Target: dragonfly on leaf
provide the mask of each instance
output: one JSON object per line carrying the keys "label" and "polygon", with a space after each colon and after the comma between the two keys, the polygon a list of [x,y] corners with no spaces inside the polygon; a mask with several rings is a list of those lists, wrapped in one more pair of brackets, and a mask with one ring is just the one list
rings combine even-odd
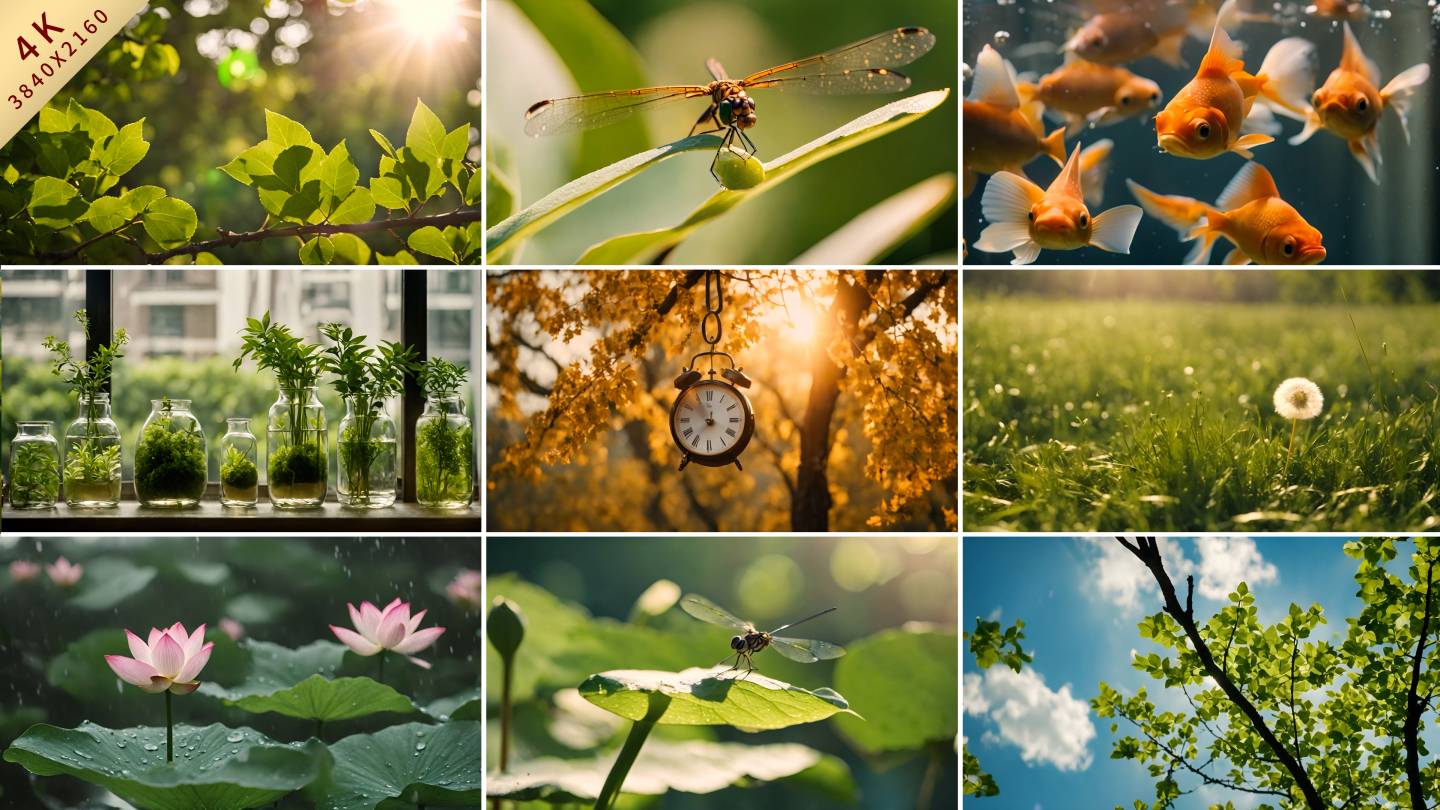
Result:
{"label": "dragonfly on leaf", "polygon": [[727,672],[739,668],[742,661],[746,664],[746,675],[758,669],[753,663],[751,656],[771,646],[787,658],[804,664],[841,657],[846,653],[843,647],[819,640],[778,637],[774,634],[836,610],[832,607],[801,620],[788,624],[769,632],[759,631],[750,623],[742,620],[701,596],[691,595],[681,600],[680,607],[691,616],[715,625],[741,631],[742,635],[734,636],[729,643],[733,652],[716,664],[724,663],[733,655],[736,660]]}
{"label": "dragonfly on leaf", "polygon": [[525,132],[535,137],[600,128],[623,120],[638,112],[657,109],[690,99],[709,98],[710,104],[689,131],[691,135],[707,124],[700,134],[724,131],[722,142],[711,165],[711,174],[720,155],[738,137],[752,155],[758,151],[744,131],[757,125],[755,100],[746,91],[761,88],[820,95],[840,95],[901,92],[909,87],[910,78],[892,69],[912,62],[932,49],[936,36],[923,27],[904,27],[882,33],[820,55],[774,67],[738,80],[730,79],[719,62],[712,57],[705,62],[713,81],[707,85],[680,85],[602,92],[540,101],[527,110]]}

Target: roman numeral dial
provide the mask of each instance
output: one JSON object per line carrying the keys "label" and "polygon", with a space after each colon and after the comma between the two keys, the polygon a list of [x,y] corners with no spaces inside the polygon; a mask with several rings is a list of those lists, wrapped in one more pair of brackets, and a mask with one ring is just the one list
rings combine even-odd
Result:
{"label": "roman numeral dial", "polygon": [[748,402],[731,386],[716,380],[701,380],[683,392],[671,408],[671,420],[672,436],[690,458],[719,457],[715,463],[727,463],[726,454],[734,454],[748,441],[751,418]]}

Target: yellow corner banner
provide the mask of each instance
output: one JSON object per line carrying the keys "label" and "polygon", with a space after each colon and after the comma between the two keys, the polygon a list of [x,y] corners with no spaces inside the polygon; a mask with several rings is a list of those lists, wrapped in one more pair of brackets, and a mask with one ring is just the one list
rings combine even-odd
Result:
{"label": "yellow corner banner", "polygon": [[146,0],[3,0],[0,4],[0,110],[0,143],[7,143],[144,6]]}

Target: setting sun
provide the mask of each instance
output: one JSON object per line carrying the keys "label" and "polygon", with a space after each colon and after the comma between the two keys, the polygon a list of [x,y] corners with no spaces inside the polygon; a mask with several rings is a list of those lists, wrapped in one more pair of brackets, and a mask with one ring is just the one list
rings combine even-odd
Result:
{"label": "setting sun", "polygon": [[394,4],[393,7],[405,32],[415,40],[430,41],[454,29],[460,15],[460,0],[405,0],[405,2]]}

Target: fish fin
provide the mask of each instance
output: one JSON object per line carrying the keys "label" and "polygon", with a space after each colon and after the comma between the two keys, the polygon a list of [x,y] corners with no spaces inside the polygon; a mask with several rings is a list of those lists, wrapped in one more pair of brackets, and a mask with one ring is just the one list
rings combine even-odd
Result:
{"label": "fish fin", "polygon": [[1043,121],[1044,114],[1046,109],[1043,103],[1039,101],[1030,101],[1019,108],[1022,115],[1037,136],[1043,138],[1045,134],[1045,127]]}
{"label": "fish fin", "polygon": [[1316,79],[1314,65],[1315,45],[1300,37],[1290,37],[1280,40],[1271,47],[1262,63],[1257,75],[1264,79],[1257,91],[1274,106],[1291,111],[1293,117],[1302,116],[1308,99],[1314,92]]}
{"label": "fish fin", "polygon": [[974,247],[980,251],[992,253],[1001,253],[1017,249],[1022,245],[1031,241],[1028,222],[1015,223],[994,223],[986,227],[982,232],[979,239],[974,243]]}
{"label": "fish fin", "polygon": [[1032,263],[1038,258],[1041,248],[1037,243],[1030,241],[1018,247],[1014,250],[1014,257],[1011,262],[1011,265],[1027,265]]}
{"label": "fish fin", "polygon": [[1412,96],[1418,87],[1429,79],[1430,65],[1422,63],[1411,67],[1394,77],[1380,92],[1382,102],[1385,106],[1393,108],[1399,117],[1408,144],[1410,140],[1407,116]]}
{"label": "fish fin", "polygon": [[1062,170],[1051,183],[1046,193],[1061,191],[1074,199],[1083,200],[1082,179],[1080,165],[1080,154],[1081,148],[1078,141],[1062,169]]}
{"label": "fish fin", "polygon": [[1187,12],[1186,31],[1189,36],[1201,42],[1207,42],[1211,36],[1218,17],[1216,10],[1205,0],[1200,0]]}
{"label": "fish fin", "polygon": [[1022,179],[1029,180],[1028,175],[1023,171],[1023,167],[1019,164],[1012,163],[1001,166],[1001,171],[1013,174]]}
{"label": "fish fin", "polygon": [[976,60],[969,101],[989,103],[1008,109],[1020,108],[1020,99],[1004,59],[987,43]]}
{"label": "fish fin", "polygon": [[1090,116],[1083,116],[1075,113],[1063,112],[1062,116],[1065,122],[1065,127],[1066,137],[1074,137],[1090,125]]}
{"label": "fish fin", "polygon": [[1368,144],[1365,138],[1348,140],[1349,150],[1356,160],[1365,170],[1372,183],[1379,185],[1378,177],[1374,161],[1368,149]]}
{"label": "fish fin", "polygon": [[1312,108],[1307,108],[1307,114],[1304,120],[1305,124],[1302,131],[1288,140],[1289,145],[1298,145],[1306,141],[1318,131],[1324,128],[1322,122]]}
{"label": "fish fin", "polygon": [[1139,206],[1131,205],[1121,205],[1095,216],[1092,221],[1089,244],[1107,251],[1128,255],[1131,243],[1144,211]]}
{"label": "fish fin", "polygon": [[1224,264],[1228,266],[1242,266],[1252,263],[1251,258],[1247,255],[1237,246],[1228,253],[1225,258]]}
{"label": "fish fin", "polygon": [[1343,24],[1344,41],[1340,69],[1354,72],[1362,76],[1373,85],[1378,86],[1380,79],[1378,69],[1374,62],[1365,56],[1357,39],[1346,20]]}
{"label": "fish fin", "polygon": [[1245,100],[1249,101],[1258,95],[1267,78],[1262,75],[1253,75],[1243,70],[1243,64],[1240,69],[1230,71],[1228,75],[1239,87]]}
{"label": "fish fin", "polygon": [[1185,26],[1180,26],[1161,35],[1150,54],[1166,64],[1178,69],[1184,69],[1188,66],[1181,53],[1181,47],[1185,41],[1186,31]]}
{"label": "fish fin", "polygon": [[[981,203],[982,214],[987,221],[997,224],[1013,223],[1023,225],[1028,233],[1028,222],[1031,208],[1043,198],[1045,192],[1034,183],[1011,173],[1002,171],[991,176],[983,193]],[[1000,251],[1012,249],[1008,247]]]}
{"label": "fish fin", "polygon": [[1110,166],[1110,157],[1114,142],[1109,139],[1102,139],[1090,145],[1079,153],[1079,166],[1084,200],[1087,205],[1098,206],[1103,203],[1104,189]]}
{"label": "fish fin", "polygon": [[973,167],[968,164],[963,164],[963,192],[962,199],[967,199],[974,189],[978,182],[978,173]]}
{"label": "fish fin", "polygon": [[1035,84],[1028,82],[1021,82],[1016,84],[1017,95],[1022,105],[1027,104],[1033,100],[1037,89]]}
{"label": "fish fin", "polygon": [[1241,136],[1235,143],[1230,146],[1228,151],[1233,152],[1247,159],[1253,158],[1253,153],[1249,152],[1249,147],[1266,144],[1274,141],[1274,138],[1268,135],[1256,133]]}
{"label": "fish fin", "polygon": [[1383,157],[1382,157],[1376,132],[1373,128],[1366,136],[1369,150],[1375,160],[1377,166],[1383,166]]}
{"label": "fish fin", "polygon": [[1280,135],[1283,128],[1275,118],[1272,110],[1269,106],[1261,104],[1253,107],[1241,124],[1241,134],[1258,133],[1274,137]]}
{"label": "fish fin", "polygon": [[1220,235],[1207,232],[1201,236],[1184,258],[1183,263],[1189,265],[1201,265],[1209,263],[1210,254]]}
{"label": "fish fin", "polygon": [[1179,233],[1182,241],[1186,240],[1186,235],[1204,215],[1205,205],[1195,199],[1179,195],[1160,195],[1145,188],[1128,177],[1126,183],[1133,196],[1140,204],[1146,213],[1159,220]]}
{"label": "fish fin", "polygon": [[[1214,29],[1209,49],[1202,60],[1197,73],[1197,77],[1207,76],[1211,78],[1232,74],[1231,64],[1233,56],[1239,55],[1239,48],[1230,38],[1218,21]],[[1226,0],[1228,5],[1231,0]]]}
{"label": "fish fin", "polygon": [[1246,163],[1228,183],[1217,200],[1215,207],[1219,212],[1233,211],[1252,201],[1269,197],[1279,197],[1279,193],[1269,172],[1261,165],[1252,161]]}
{"label": "fish fin", "polygon": [[1042,139],[1047,154],[1063,167],[1066,161],[1066,150],[1064,145],[1065,133],[1065,128],[1058,128]]}

